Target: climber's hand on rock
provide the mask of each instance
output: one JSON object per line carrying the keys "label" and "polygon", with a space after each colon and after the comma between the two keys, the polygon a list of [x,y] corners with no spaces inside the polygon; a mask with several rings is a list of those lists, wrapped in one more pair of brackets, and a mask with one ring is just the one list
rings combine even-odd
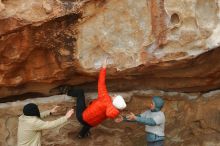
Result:
{"label": "climber's hand on rock", "polygon": [[103,60],[102,67],[102,68],[106,68],[107,64],[108,57],[107,59],[107,57]]}
{"label": "climber's hand on rock", "polygon": [[65,116],[69,119],[72,115],[74,113],[74,109],[72,109],[68,111],[67,112]]}

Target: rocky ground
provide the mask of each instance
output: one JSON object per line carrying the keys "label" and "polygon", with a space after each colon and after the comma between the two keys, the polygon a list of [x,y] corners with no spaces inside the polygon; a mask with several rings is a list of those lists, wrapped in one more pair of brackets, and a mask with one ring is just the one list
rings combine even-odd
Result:
{"label": "rocky ground", "polygon": [[[123,113],[124,115],[131,111],[137,114],[147,110],[153,95],[161,95],[165,100],[165,106],[163,110],[166,116],[166,137],[165,146],[220,146],[220,101],[220,91],[203,94],[195,93],[191,94],[148,90],[146,91],[134,91],[122,94],[126,99],[128,107]],[[123,122],[118,124],[111,120],[106,121],[97,127],[92,129],[90,137],[83,139],[75,138],[81,127],[74,115],[68,123],[55,129],[43,131],[43,146],[69,146],[73,145],[80,146],[97,146],[101,145],[112,146],[142,146],[146,145],[145,138],[144,126],[140,124]],[[44,120],[53,120],[64,114],[70,108],[74,107],[75,103],[75,99],[65,97],[64,95],[54,96],[47,98],[31,99],[9,103],[1,104],[0,107],[0,112],[1,116],[0,119],[1,123],[0,130],[0,145],[5,146],[13,146],[16,144],[16,140],[18,116],[21,114],[23,105],[29,102],[38,103],[41,111],[50,109],[55,105],[62,106],[57,114]],[[91,100],[91,97],[96,97],[95,93],[89,93],[85,95]]]}

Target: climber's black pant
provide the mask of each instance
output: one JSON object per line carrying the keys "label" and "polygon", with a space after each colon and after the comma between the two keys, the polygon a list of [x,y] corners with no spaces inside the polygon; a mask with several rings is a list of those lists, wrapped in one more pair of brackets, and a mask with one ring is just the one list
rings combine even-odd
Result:
{"label": "climber's black pant", "polygon": [[76,116],[78,120],[83,126],[79,134],[82,138],[83,137],[87,134],[88,134],[89,130],[90,130],[91,126],[86,123],[83,119],[83,116],[82,116],[85,109],[86,109],[85,98],[84,91],[81,89],[75,89],[73,88],[69,90],[67,94],[68,96],[72,96],[77,98],[76,109]]}

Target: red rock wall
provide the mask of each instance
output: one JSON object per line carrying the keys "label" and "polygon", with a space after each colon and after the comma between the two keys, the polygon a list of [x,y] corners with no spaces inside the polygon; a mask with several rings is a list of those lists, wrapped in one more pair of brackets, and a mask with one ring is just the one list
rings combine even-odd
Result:
{"label": "red rock wall", "polygon": [[108,76],[113,91],[118,89],[114,86],[120,83],[122,90],[130,90],[134,87],[126,83],[133,81],[135,88],[144,89],[150,88],[166,90],[187,91],[205,91],[219,88],[219,53],[218,48],[220,40],[218,39],[219,29],[219,4],[212,1],[172,1],[163,0],[151,1],[142,0],[138,2],[125,0],[97,1],[69,1],[51,0],[37,1],[29,0],[24,3],[18,0],[1,1],[5,8],[0,13],[0,96],[3,97],[31,92],[36,92],[47,94],[51,88],[55,87],[62,84],[68,84],[85,86],[94,90],[93,84],[96,84],[98,69],[104,57],[109,56],[109,72]]}
{"label": "red rock wall", "polygon": [[[87,91],[96,92],[98,71],[104,58],[109,57],[107,84],[109,91],[123,92],[128,101],[128,110],[138,113],[146,109],[147,105],[150,101],[150,96],[159,95],[165,97],[166,103],[164,110],[166,115],[166,146],[219,146],[219,91],[201,94],[210,90],[219,89],[220,85],[220,30],[219,13],[220,0],[109,0],[25,0],[0,0],[0,102],[4,102],[25,99],[35,96],[53,95],[58,93],[57,86],[65,84],[82,87]],[[69,124],[51,131],[43,131],[43,145],[47,146],[52,145],[63,146],[74,145],[124,145],[129,146],[145,145],[143,125],[116,124],[111,121],[107,121],[93,130],[90,138],[82,141],[74,139],[80,126],[74,117]],[[16,142],[17,117],[21,114],[21,109],[26,102],[35,102],[39,104],[41,109],[46,109],[55,104],[62,104],[63,108],[61,113],[72,106],[73,102],[62,100],[57,101],[55,97],[47,101],[41,102],[37,100],[0,104],[0,146],[14,146]],[[164,91],[150,91],[146,89],[159,89]],[[181,92],[200,92],[186,94]],[[163,92],[165,91],[178,91],[176,92]]]}

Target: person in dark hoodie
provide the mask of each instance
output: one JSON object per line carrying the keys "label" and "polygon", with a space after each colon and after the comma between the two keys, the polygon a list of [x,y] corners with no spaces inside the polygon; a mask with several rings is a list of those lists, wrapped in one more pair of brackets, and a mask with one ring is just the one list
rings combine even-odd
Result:
{"label": "person in dark hoodie", "polygon": [[154,96],[152,100],[152,102],[150,106],[150,110],[148,110],[139,115],[135,115],[132,113],[131,113],[125,117],[120,117],[115,120],[115,122],[127,121],[128,122],[137,122],[145,125],[146,137],[147,142],[147,146],[163,146],[164,144],[165,135],[164,131],[165,127],[165,116],[163,112],[161,110],[164,104],[164,100],[160,97],[158,96]]}
{"label": "person in dark hoodie", "polygon": [[30,104],[25,105],[23,109],[23,113],[19,118],[18,127],[18,131],[17,138],[18,138],[17,142],[17,146],[41,146],[41,138],[42,130],[51,129],[59,126],[65,123],[71,116],[74,112],[74,110],[72,109],[68,111],[67,111],[66,115],[61,117],[56,120],[52,121],[43,121],[43,117],[44,118],[56,112],[58,107],[58,106],[55,107],[51,110],[45,111],[40,113],[39,109],[37,105],[33,103],[28,103]]}

